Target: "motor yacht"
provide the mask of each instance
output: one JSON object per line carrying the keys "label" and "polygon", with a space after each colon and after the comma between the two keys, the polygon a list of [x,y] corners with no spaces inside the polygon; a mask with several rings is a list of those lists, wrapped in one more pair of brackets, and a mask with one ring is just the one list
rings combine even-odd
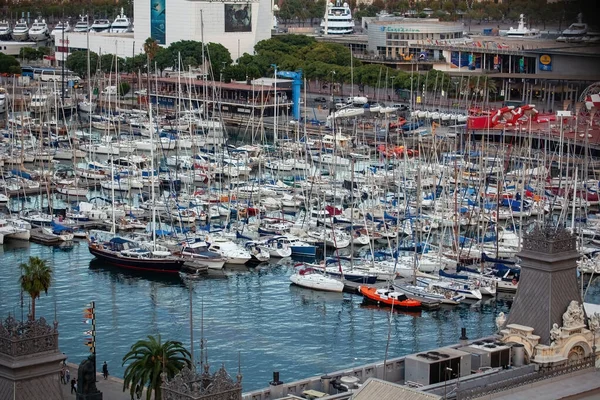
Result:
{"label": "motor yacht", "polygon": [[87,15],[81,15],[79,20],[76,24],[73,30],[75,32],[88,32],[90,29],[89,21]]}
{"label": "motor yacht", "polygon": [[5,20],[1,20],[3,21],[0,21],[0,40],[10,40],[11,38],[12,30],[11,26],[9,22]]}
{"label": "motor yacht", "polygon": [[40,113],[46,111],[48,111],[50,107],[50,103],[47,94],[33,94],[31,98],[29,106],[31,113]]}
{"label": "motor yacht", "polygon": [[29,39],[37,42],[46,40],[50,37],[50,32],[46,23],[44,19],[36,19],[29,30]]}
{"label": "motor yacht", "polygon": [[7,105],[9,97],[8,98],[7,92],[5,88],[0,88],[0,113],[4,113],[7,109]]}
{"label": "motor yacht", "polygon": [[132,23],[128,17],[124,14],[124,10],[121,7],[121,12],[115,19],[110,28],[110,33],[128,33],[132,31]]}
{"label": "motor yacht", "polygon": [[525,26],[524,18],[524,14],[520,14],[520,19],[517,28],[510,27],[506,34],[507,37],[516,38],[528,38],[539,37],[539,31],[534,29],[530,29]]}
{"label": "motor yacht", "polygon": [[99,33],[109,31],[111,27],[111,22],[107,19],[97,19],[95,20],[94,20],[91,26],[91,31]]}
{"label": "motor yacht", "polygon": [[20,19],[13,28],[12,35],[13,40],[18,41],[27,41],[29,37],[29,28],[28,24],[25,19]]}
{"label": "motor yacht", "polygon": [[579,21],[579,22],[571,24],[568,28],[564,30],[561,34],[556,40],[559,42],[579,42],[583,41],[588,31],[588,25]]}
{"label": "motor yacht", "polygon": [[4,244],[5,239],[28,240],[30,239],[30,231],[31,227],[28,223],[29,228],[26,228],[21,220],[21,223],[16,223],[20,220],[12,220],[0,219],[0,244]]}
{"label": "motor yacht", "polygon": [[64,22],[59,22],[54,28],[51,32],[50,35],[54,37],[54,38],[59,37],[64,33],[71,31],[72,29],[68,21]]}
{"label": "motor yacht", "polygon": [[355,21],[353,20],[349,4],[340,0],[335,0],[335,3],[332,2],[327,4],[325,15],[321,24],[321,32],[327,35],[330,34],[352,34],[354,31]]}

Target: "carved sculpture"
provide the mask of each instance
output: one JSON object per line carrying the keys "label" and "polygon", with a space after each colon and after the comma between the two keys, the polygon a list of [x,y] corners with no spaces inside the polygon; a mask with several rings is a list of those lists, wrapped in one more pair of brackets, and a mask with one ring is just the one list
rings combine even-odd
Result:
{"label": "carved sculpture", "polygon": [[583,306],[579,305],[578,301],[572,300],[570,303],[566,311],[563,315],[563,327],[568,328],[576,327],[584,325],[584,315]]}
{"label": "carved sculpture", "polygon": [[560,338],[561,330],[557,323],[554,323],[552,328],[550,331],[551,348],[555,346],[555,342]]}
{"label": "carved sculpture", "polygon": [[595,313],[590,317],[588,322],[590,331],[594,333],[596,333],[600,327],[600,315],[599,313]]}
{"label": "carved sculpture", "polygon": [[83,360],[80,364],[78,370],[77,393],[83,395],[99,393],[99,392],[96,386],[95,365],[95,356],[91,354],[88,358]]}

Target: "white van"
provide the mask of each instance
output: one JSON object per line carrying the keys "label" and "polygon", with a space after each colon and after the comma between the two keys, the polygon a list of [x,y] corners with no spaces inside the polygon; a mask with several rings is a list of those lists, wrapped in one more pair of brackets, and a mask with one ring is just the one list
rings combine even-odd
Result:
{"label": "white van", "polygon": [[348,97],[346,101],[348,105],[349,104],[360,105],[364,105],[368,103],[368,98],[366,97],[359,96],[355,96],[353,97]]}

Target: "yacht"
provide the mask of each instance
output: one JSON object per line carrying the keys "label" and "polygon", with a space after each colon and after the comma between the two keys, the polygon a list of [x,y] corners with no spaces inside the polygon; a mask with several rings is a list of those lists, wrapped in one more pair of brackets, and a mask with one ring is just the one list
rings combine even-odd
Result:
{"label": "yacht", "polygon": [[323,21],[321,23],[321,32],[327,35],[330,34],[352,34],[354,31],[355,22],[352,17],[350,8],[348,3],[344,2],[343,4],[341,0],[335,0],[335,3],[328,3]]}
{"label": "yacht", "polygon": [[4,244],[6,238],[21,240],[25,240],[26,241],[30,239],[30,232],[31,226],[30,225],[28,230],[23,223],[17,224],[18,220],[8,220],[4,219],[0,219],[0,244]]}
{"label": "yacht", "polygon": [[96,19],[98,20],[94,20],[91,26],[91,31],[97,32],[98,33],[102,32],[106,32],[111,28],[111,24],[109,20],[107,19]]}
{"label": "yacht", "polygon": [[10,40],[11,38],[12,31],[11,26],[9,22],[5,20],[1,20],[3,21],[0,21],[0,40]]}
{"label": "yacht", "polygon": [[561,34],[556,40],[560,42],[580,42],[584,40],[584,38],[588,32],[588,25],[582,22],[582,16],[581,12],[578,16],[578,22],[571,24],[568,28],[564,30]]}
{"label": "yacht", "polygon": [[30,101],[29,108],[32,113],[40,113],[49,110],[50,103],[47,94],[32,94]]}
{"label": "yacht", "polygon": [[528,29],[525,25],[524,18],[524,14],[520,14],[520,19],[517,28],[510,27],[506,34],[507,37],[518,38],[526,38],[539,37],[539,32],[534,29]]}
{"label": "yacht", "polygon": [[296,270],[295,273],[290,276],[290,281],[299,286],[312,289],[342,293],[345,284],[340,280],[325,274],[312,268],[304,266],[304,264],[297,265],[304,267]]}
{"label": "yacht", "polygon": [[54,37],[60,36],[64,33],[71,31],[72,29],[68,21],[66,22],[59,22],[54,28],[51,32],[50,35]]}
{"label": "yacht", "polygon": [[75,32],[88,32],[90,29],[90,27],[87,15],[81,15],[79,20],[76,24],[73,30]]}
{"label": "yacht", "polygon": [[29,27],[25,19],[20,19],[16,24],[14,28],[13,27],[12,36],[13,40],[18,41],[27,41],[29,37]]}
{"label": "yacht", "polygon": [[9,97],[8,97],[6,89],[0,87],[0,113],[4,113],[7,109],[7,105]]}
{"label": "yacht", "polygon": [[36,19],[29,30],[29,38],[34,41],[44,41],[49,38],[50,34],[48,27],[44,19],[40,20]]}
{"label": "yacht", "polygon": [[121,12],[116,18],[112,24],[110,28],[110,33],[127,33],[132,31],[132,24],[130,20],[124,13],[123,7],[121,8]]}

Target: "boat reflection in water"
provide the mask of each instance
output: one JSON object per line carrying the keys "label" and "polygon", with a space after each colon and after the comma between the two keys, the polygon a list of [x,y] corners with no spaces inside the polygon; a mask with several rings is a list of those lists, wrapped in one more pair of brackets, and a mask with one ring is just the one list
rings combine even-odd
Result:
{"label": "boat reflection in water", "polygon": [[396,314],[401,314],[413,317],[422,317],[422,309],[410,309],[395,307],[394,308],[387,306],[380,306],[364,299],[360,306],[363,309],[377,310],[384,313],[388,313],[392,311]]}
{"label": "boat reflection in water", "polygon": [[141,281],[147,281],[167,284],[168,285],[181,286],[186,287],[186,286],[177,274],[166,274],[132,270],[124,270],[112,264],[103,261],[99,259],[92,259],[89,263],[89,268],[91,271],[105,275],[116,282],[130,284]]}

